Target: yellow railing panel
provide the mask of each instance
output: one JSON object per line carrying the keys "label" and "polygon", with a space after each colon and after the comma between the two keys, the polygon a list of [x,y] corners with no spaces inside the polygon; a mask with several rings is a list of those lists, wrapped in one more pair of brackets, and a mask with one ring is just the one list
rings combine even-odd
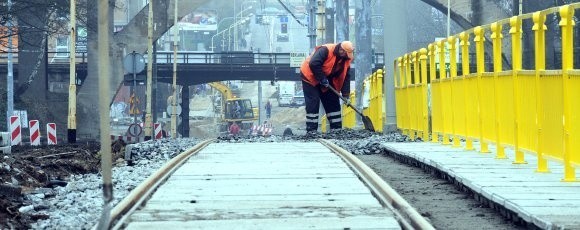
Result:
{"label": "yellow railing panel", "polygon": [[543,125],[542,130],[544,141],[544,154],[553,158],[559,159],[563,159],[563,129],[562,125],[563,109],[562,78],[561,71],[545,71],[542,75],[540,81],[540,88],[542,97],[543,113],[540,113],[539,119],[542,119]]}
{"label": "yellow railing panel", "polygon": [[443,126],[442,109],[443,111],[442,102],[441,83],[437,80],[432,80],[431,85],[431,113],[433,138],[438,137],[436,136],[443,133]]}
{"label": "yellow railing panel", "polygon": [[464,94],[465,88],[464,83],[465,79],[462,77],[458,78],[455,78],[453,84],[453,107],[451,112],[453,113],[453,125],[455,130],[455,134],[466,138],[466,126],[465,119],[466,119],[465,115],[466,107]]}
{"label": "yellow railing panel", "polygon": [[500,113],[499,116],[499,125],[500,137],[502,144],[510,145],[514,146],[514,133],[515,125],[514,121],[515,117],[514,112],[513,114],[514,104],[513,81],[511,71],[504,75],[498,76],[498,87],[499,105],[498,105]]}
{"label": "yellow railing panel", "polygon": [[538,138],[537,133],[536,116],[535,116],[537,108],[535,80],[535,71],[520,71],[518,74],[518,82],[520,91],[519,92],[519,96],[516,100],[519,111],[519,128],[518,137],[520,148],[526,151],[534,153],[537,151],[537,142]]}
{"label": "yellow railing panel", "polygon": [[465,101],[466,107],[466,124],[469,136],[478,139],[479,137],[479,128],[478,99],[477,101],[478,95],[478,87],[477,89],[478,80],[476,74],[471,74],[465,79],[466,83],[465,97],[466,103]]}
{"label": "yellow railing panel", "polygon": [[571,103],[570,112],[571,117],[569,118],[571,123],[571,128],[569,133],[571,142],[570,144],[571,162],[577,165],[580,165],[580,70],[575,70],[573,73],[572,70],[569,74],[570,78],[569,81]]}
{"label": "yellow railing panel", "polygon": [[419,109],[419,103],[420,103],[418,95],[420,88],[415,85],[411,85],[408,90],[409,90],[409,95],[411,96],[410,107],[410,115],[409,113],[410,126],[409,128],[415,132],[419,130],[418,124],[419,112],[418,107]]}
{"label": "yellow railing panel", "polygon": [[482,93],[481,98],[481,114],[483,129],[483,138],[488,141],[494,142],[496,138],[495,127],[495,103],[494,96],[495,98],[493,73],[484,73],[481,80]]}
{"label": "yellow railing panel", "polygon": [[452,133],[452,107],[451,84],[451,79],[447,78],[446,78],[441,82],[442,90],[442,100],[443,122],[443,133],[449,135],[453,134]]}
{"label": "yellow railing panel", "polygon": [[395,96],[396,106],[395,104],[396,114],[397,127],[399,130],[403,130],[404,129],[403,124],[403,108],[402,108],[404,97],[402,94],[402,91],[403,89],[399,87],[396,87],[395,90]]}

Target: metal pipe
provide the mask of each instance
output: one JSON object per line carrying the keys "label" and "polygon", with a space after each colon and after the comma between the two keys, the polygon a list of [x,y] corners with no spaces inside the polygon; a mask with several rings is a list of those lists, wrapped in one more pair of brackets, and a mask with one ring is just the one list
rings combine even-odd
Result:
{"label": "metal pipe", "polygon": [[316,23],[316,44],[320,45],[325,43],[325,20],[326,22],[325,15],[325,0],[318,0],[317,2]]}
{"label": "metal pipe", "polygon": [[451,8],[450,4],[450,0],[447,0],[447,37],[446,35],[447,39],[450,35],[450,8]]}
{"label": "metal pipe", "polygon": [[7,4],[9,14],[8,27],[8,59],[7,66],[8,64],[7,83],[7,108],[6,115],[7,129],[10,130],[10,118],[13,114],[14,106],[14,84],[13,69],[12,38],[12,31],[13,27],[12,18],[12,14],[10,14],[12,4],[11,0],[8,0]]}
{"label": "metal pipe", "polygon": [[70,58],[69,65],[69,87],[68,120],[67,124],[68,126],[67,135],[68,139],[68,143],[76,143],[76,68],[76,59],[75,61],[76,53],[76,0],[70,0],[70,31],[69,54]]}
{"label": "metal pipe", "polygon": [[110,69],[109,42],[109,0],[100,0],[98,6],[98,54],[99,76],[98,80],[99,90],[99,108],[100,130],[100,142],[101,166],[103,181],[103,192],[104,204],[101,219],[97,228],[100,229],[109,229],[110,222],[109,222],[113,199],[112,171],[111,170],[112,161],[111,152],[111,141],[109,136],[110,130],[109,116],[110,106],[110,87],[109,80],[111,76]]}
{"label": "metal pipe", "polygon": [[349,40],[349,28],[348,24],[349,10],[349,1],[336,1],[336,18],[335,16],[336,24],[336,40],[337,42],[341,42],[347,40]]}
{"label": "metal pipe", "polygon": [[334,33],[335,35],[334,22],[335,18],[334,17],[334,1],[332,0],[327,0],[325,4],[325,33],[325,43],[333,43],[335,42],[334,37],[335,39]]}
{"label": "metal pipe", "polygon": [[[177,34],[178,29],[174,27],[174,41],[173,46],[174,50],[173,57],[173,82],[172,89],[173,89],[171,122],[171,134],[172,138],[177,138],[177,86],[176,82],[177,74],[177,40],[178,32]],[[180,0],[175,0],[174,11],[174,26],[177,26],[177,17],[178,1]],[[213,51],[213,37],[212,39],[212,53]]]}
{"label": "metal pipe", "polygon": [[308,34],[310,45],[310,50],[313,51],[316,46],[315,20],[316,18],[314,17],[316,10],[316,5],[315,0],[309,0],[308,4],[309,4],[308,30]]}
{"label": "metal pipe", "polygon": [[151,0],[149,1],[148,24],[148,33],[147,56],[148,61],[147,64],[147,77],[146,100],[146,114],[145,118],[144,125],[145,140],[150,140],[152,137],[152,118],[151,114],[152,96],[152,82],[153,50],[153,1]]}

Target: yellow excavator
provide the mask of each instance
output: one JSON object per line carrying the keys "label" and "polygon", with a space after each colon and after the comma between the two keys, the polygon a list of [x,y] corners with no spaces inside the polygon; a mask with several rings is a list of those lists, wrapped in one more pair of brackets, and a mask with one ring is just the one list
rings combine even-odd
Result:
{"label": "yellow excavator", "polygon": [[221,123],[219,127],[220,132],[226,132],[229,130],[229,126],[236,121],[242,130],[246,130],[250,128],[254,121],[258,120],[258,108],[253,107],[250,99],[239,98],[232,94],[232,90],[225,84],[221,82],[212,82],[207,84],[220,92],[222,96],[221,100],[218,102],[220,115]]}

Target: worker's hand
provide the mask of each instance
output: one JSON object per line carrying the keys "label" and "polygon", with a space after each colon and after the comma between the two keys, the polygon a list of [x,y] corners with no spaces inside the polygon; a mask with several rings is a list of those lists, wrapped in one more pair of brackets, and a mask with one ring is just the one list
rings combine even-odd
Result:
{"label": "worker's hand", "polygon": [[321,85],[328,88],[329,86],[329,82],[327,78],[323,78],[320,82]]}
{"label": "worker's hand", "polygon": [[343,93],[342,96],[347,99],[351,98],[350,97],[350,94],[348,93],[344,94],[346,93]]}
{"label": "worker's hand", "polygon": [[341,101],[344,103],[342,104],[346,106],[350,104],[350,100],[346,98],[345,99],[347,100]]}

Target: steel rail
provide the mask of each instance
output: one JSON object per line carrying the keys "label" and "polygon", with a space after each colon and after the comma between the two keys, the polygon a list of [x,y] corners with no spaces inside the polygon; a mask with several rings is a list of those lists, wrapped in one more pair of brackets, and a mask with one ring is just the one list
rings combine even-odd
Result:
{"label": "steel rail", "polygon": [[382,204],[393,211],[397,220],[403,229],[415,229],[434,230],[435,228],[392,188],[378,175],[369,167],[356,157],[347,151],[327,140],[322,139],[318,139],[318,141],[330,149],[345,161],[349,166],[371,190],[372,192]]}
{"label": "steel rail", "polygon": [[110,217],[111,229],[121,229],[127,217],[138,208],[139,208],[164,181],[188,159],[216,140],[214,139],[208,139],[181,153],[173,158],[129,193],[129,194],[112,209]]}

